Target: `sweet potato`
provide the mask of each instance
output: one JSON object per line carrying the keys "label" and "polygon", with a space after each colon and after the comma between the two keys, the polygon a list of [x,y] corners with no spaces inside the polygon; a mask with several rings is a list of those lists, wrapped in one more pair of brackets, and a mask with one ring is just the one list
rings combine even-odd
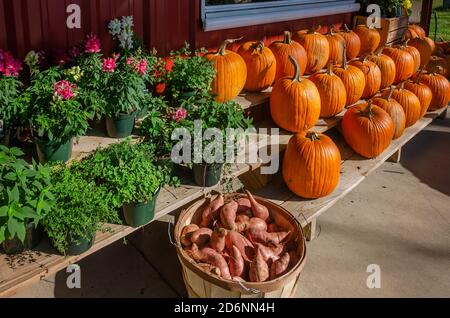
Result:
{"label": "sweet potato", "polygon": [[247,215],[241,214],[240,214],[236,216],[236,222],[235,220],[236,226],[236,230],[239,232],[243,232],[247,229],[250,219]]}
{"label": "sweet potato", "polygon": [[236,201],[238,205],[238,208],[237,212],[240,213],[246,212],[249,210],[251,210],[251,204],[249,199],[243,197],[236,200]]}
{"label": "sweet potato", "polygon": [[259,218],[255,217],[254,217],[250,219],[247,227],[249,230],[256,231],[266,231],[267,229],[267,225],[265,221]]}
{"label": "sweet potato", "polygon": [[192,243],[193,243],[200,247],[205,245],[210,241],[212,233],[212,230],[208,228],[200,228],[192,233],[191,239]]}
{"label": "sweet potato", "polygon": [[256,243],[255,245],[260,251],[263,258],[266,262],[270,260],[275,261],[279,259],[279,257],[283,251],[284,250],[284,246],[280,244],[275,244],[277,245],[270,244],[270,246],[266,246],[260,243]]}
{"label": "sweet potato", "polygon": [[202,206],[202,216],[200,224],[201,227],[211,227],[214,221],[214,218],[212,214],[211,207],[211,200],[209,197]]}
{"label": "sweet potato", "polygon": [[268,265],[264,260],[259,249],[257,247],[256,252],[256,254],[254,259],[251,263],[250,265],[249,276],[251,282],[262,282],[266,281],[269,277],[269,269]]}
{"label": "sweet potato", "polygon": [[229,232],[225,229],[221,228],[216,228],[213,232],[211,238],[211,247],[215,250],[220,253],[222,253],[225,248],[225,238],[228,233]]}
{"label": "sweet potato", "polygon": [[267,243],[279,244],[289,236],[290,232],[277,232],[269,233],[265,231],[248,229],[246,232],[247,237],[254,243],[258,243],[269,244]]}
{"label": "sweet potato", "polygon": [[224,205],[224,196],[221,194],[219,194],[216,199],[214,199],[211,203],[211,212],[214,218],[214,219],[218,219],[221,207]]}
{"label": "sweet potato", "polygon": [[237,209],[238,205],[235,201],[230,201],[230,202],[224,205],[221,210],[220,214],[220,218],[221,222],[224,227],[225,228],[229,230],[233,230],[237,227],[235,222]]}
{"label": "sweet potato", "polygon": [[214,250],[210,248],[206,247],[202,249],[198,249],[197,245],[193,243],[192,254],[194,255],[194,259],[200,262],[203,262],[219,268],[221,277],[225,279],[231,279],[231,277],[228,266],[223,256]]}
{"label": "sweet potato", "polygon": [[239,276],[237,277],[241,277],[244,273],[244,269],[245,267],[244,260],[239,250],[236,246],[232,246],[230,257],[228,264],[231,276],[234,277]]}
{"label": "sweet potato", "polygon": [[289,266],[290,261],[290,257],[289,253],[284,253],[280,258],[280,259],[273,262],[271,266],[270,273],[270,279],[272,280],[286,273],[287,270]]}
{"label": "sweet potato", "polygon": [[256,201],[253,196],[248,190],[245,191],[251,204],[251,207],[254,218],[255,217],[261,218],[262,220],[267,221],[269,217],[269,212],[268,208],[261,204]]}
{"label": "sweet potato", "polygon": [[194,224],[188,224],[190,225],[186,225],[182,230],[180,239],[181,243],[184,247],[187,247],[192,245],[192,239],[191,241],[192,233],[199,229],[198,225]]}
{"label": "sweet potato", "polygon": [[253,245],[246,237],[239,233],[235,231],[229,231],[228,235],[226,237],[226,247],[228,251],[232,250],[233,246],[236,246],[240,252],[244,260],[250,262],[254,257],[254,247]]}

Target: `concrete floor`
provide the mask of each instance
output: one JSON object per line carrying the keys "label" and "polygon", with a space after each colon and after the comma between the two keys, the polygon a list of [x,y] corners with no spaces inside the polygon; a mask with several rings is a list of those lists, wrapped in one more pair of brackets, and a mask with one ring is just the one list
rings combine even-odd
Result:
{"label": "concrete floor", "polygon": [[[318,238],[308,244],[308,260],[301,278],[301,284],[297,297],[450,297],[450,118],[436,121],[412,140],[403,150],[401,164],[385,163],[345,198],[330,209],[319,219],[320,231]],[[71,290],[66,287],[67,274],[63,271],[49,279],[25,290],[15,297],[185,297],[186,293],[180,273],[180,268],[174,249],[167,238],[167,223],[157,222],[129,237],[127,246],[120,241],[80,262],[82,289]],[[366,269],[371,263],[380,267],[381,288],[368,289],[366,282],[369,274]]]}

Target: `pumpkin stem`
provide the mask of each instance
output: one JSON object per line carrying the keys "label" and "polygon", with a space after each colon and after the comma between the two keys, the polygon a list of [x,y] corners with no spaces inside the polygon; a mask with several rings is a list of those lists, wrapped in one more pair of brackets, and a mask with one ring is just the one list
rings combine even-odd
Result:
{"label": "pumpkin stem", "polygon": [[424,71],[424,68],[423,67],[419,69],[418,74],[414,82],[414,83],[419,84],[419,83]]}
{"label": "pumpkin stem", "polygon": [[363,112],[363,114],[369,118],[369,119],[373,118],[374,115],[372,109],[372,100],[368,100],[367,106]]}
{"label": "pumpkin stem", "polygon": [[344,31],[347,33],[351,32],[347,25],[348,24],[344,24]]}
{"label": "pumpkin stem", "polygon": [[386,100],[388,101],[392,98],[393,90],[394,92],[394,87],[395,86],[391,85],[389,91],[388,96],[387,94]]}
{"label": "pumpkin stem", "polygon": [[327,74],[330,75],[334,75],[333,70],[333,65],[335,61],[330,61],[327,66]]}
{"label": "pumpkin stem", "polygon": [[335,27],[334,25],[331,25],[327,34],[330,35],[334,35]]}
{"label": "pumpkin stem", "polygon": [[312,141],[320,140],[320,137],[318,133],[314,132],[307,132],[306,137],[310,139]]}
{"label": "pumpkin stem", "polygon": [[400,90],[404,90],[404,84],[405,82],[404,81],[402,82],[398,85],[397,86],[398,89]]}
{"label": "pumpkin stem", "polygon": [[346,45],[344,41],[343,50],[343,69],[347,70],[348,68],[348,64],[346,52]]}
{"label": "pumpkin stem", "polygon": [[432,75],[436,75],[442,73],[443,71],[443,70],[442,66],[439,65],[435,65],[433,68],[433,69],[431,73]]}
{"label": "pumpkin stem", "polygon": [[403,47],[407,47],[408,46],[408,42],[411,40],[409,38],[407,39],[403,42]]}
{"label": "pumpkin stem", "polygon": [[262,41],[258,41],[256,44],[256,49],[260,52],[258,53],[263,53],[265,46],[264,42]]}
{"label": "pumpkin stem", "polygon": [[292,80],[295,81],[300,81],[300,68],[298,64],[298,63],[295,58],[290,55],[289,54],[289,59],[292,64],[293,64],[295,72],[293,77]]}
{"label": "pumpkin stem", "polygon": [[308,34],[313,34],[317,32],[318,33],[321,28],[321,25],[319,25],[316,27],[314,26],[308,30]]}
{"label": "pumpkin stem", "polygon": [[292,40],[291,32],[289,31],[284,31],[284,38],[283,43],[286,44],[291,44]]}
{"label": "pumpkin stem", "polygon": [[243,37],[235,39],[226,39],[221,45],[216,53],[218,55],[224,56],[225,54],[226,49],[228,45],[234,43],[243,39]]}
{"label": "pumpkin stem", "polygon": [[380,46],[374,53],[376,54],[374,55],[380,56],[381,54],[381,53],[385,47],[384,46]]}

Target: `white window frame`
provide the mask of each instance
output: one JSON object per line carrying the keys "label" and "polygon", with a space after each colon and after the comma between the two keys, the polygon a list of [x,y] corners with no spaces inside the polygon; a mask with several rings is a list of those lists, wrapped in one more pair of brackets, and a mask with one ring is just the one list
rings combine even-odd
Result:
{"label": "white window frame", "polygon": [[206,0],[201,0],[201,12],[204,31],[210,31],[255,25],[280,22],[307,18],[330,15],[349,13],[359,11],[361,5],[354,0],[281,0],[240,4],[210,5],[206,6]]}

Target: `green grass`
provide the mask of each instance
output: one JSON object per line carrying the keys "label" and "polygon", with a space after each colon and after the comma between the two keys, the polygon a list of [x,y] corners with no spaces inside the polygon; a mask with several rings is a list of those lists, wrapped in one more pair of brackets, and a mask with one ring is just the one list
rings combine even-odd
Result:
{"label": "green grass", "polygon": [[436,40],[440,42],[440,37],[447,41],[450,41],[450,9],[444,9],[442,6],[444,0],[434,0],[433,5],[433,11],[430,23],[430,29],[429,34],[430,38],[434,39],[435,23],[434,12],[436,12],[438,20],[437,21],[437,27]]}

